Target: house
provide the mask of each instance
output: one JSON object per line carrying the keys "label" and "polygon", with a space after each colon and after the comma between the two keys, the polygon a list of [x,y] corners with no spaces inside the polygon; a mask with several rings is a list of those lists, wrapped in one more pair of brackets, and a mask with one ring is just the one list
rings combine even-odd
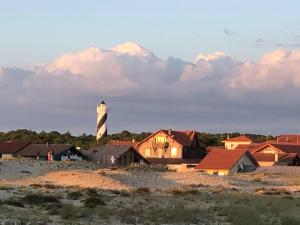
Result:
{"label": "house", "polygon": [[260,166],[271,166],[275,165],[296,166],[300,166],[300,144],[290,143],[268,143],[260,147],[255,149],[255,151],[252,151],[253,156],[255,157],[258,162]]}
{"label": "house", "polygon": [[227,138],[226,140],[222,141],[224,144],[225,149],[230,149],[230,150],[234,149],[239,145],[246,145],[254,143],[255,141],[251,138],[245,135],[242,135],[237,137],[231,138]]}
{"label": "house", "polygon": [[190,162],[196,165],[205,154],[205,148],[201,147],[195,130],[180,131],[168,130],[163,130],[161,129],[151,135],[139,143],[136,147],[141,155],[143,155],[150,163],[155,164],[186,164]]}
{"label": "house", "polygon": [[140,154],[135,149],[132,145],[127,145],[123,144],[121,145],[102,145],[91,148],[88,152],[87,155],[88,160],[95,162],[98,164],[102,165],[104,167],[126,167],[134,163],[145,164],[149,164],[149,162]]}
{"label": "house", "polygon": [[285,135],[281,135],[277,137],[276,142],[279,143],[294,143],[298,144],[296,143],[300,144],[300,135],[296,134],[283,134]]}
{"label": "house", "polygon": [[135,146],[139,144],[141,142],[137,142],[134,140],[130,141],[116,140],[110,140],[108,144],[109,145],[128,145]]}
{"label": "house", "polygon": [[207,155],[196,167],[197,170],[203,171],[209,174],[226,175],[234,173],[243,172],[247,172],[254,171],[258,166],[258,164],[254,157],[251,155],[249,151],[245,150],[233,150],[229,151],[224,149],[215,149],[210,151]]}
{"label": "house", "polygon": [[53,153],[53,160],[58,160],[58,161],[67,159],[69,154],[71,160],[74,159],[83,159],[83,154],[79,151],[77,150],[75,146],[67,144],[29,144],[21,150],[14,154],[14,156],[21,157],[37,158],[37,155],[39,155],[39,159],[42,160],[47,160],[48,158],[48,153],[52,151]]}
{"label": "house", "polygon": [[30,142],[4,142],[0,143],[0,158],[12,158],[14,154],[21,150],[30,144]]}

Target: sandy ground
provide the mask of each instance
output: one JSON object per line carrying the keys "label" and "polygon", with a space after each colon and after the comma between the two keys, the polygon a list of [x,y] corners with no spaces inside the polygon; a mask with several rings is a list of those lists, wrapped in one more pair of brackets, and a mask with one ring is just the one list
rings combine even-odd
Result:
{"label": "sandy ground", "polygon": [[196,171],[174,172],[150,172],[102,169],[91,163],[87,162],[55,162],[40,161],[25,159],[16,159],[12,160],[0,160],[0,185],[28,186],[34,184],[52,184],[67,187],[72,186],[84,188],[112,189],[117,190],[128,190],[142,187],[146,187],[155,190],[164,190],[176,187],[196,186],[197,187],[219,187],[239,189],[246,192],[252,191],[258,188],[283,188],[292,191],[300,191],[300,167],[282,167],[260,168],[253,173],[241,174],[223,177],[209,175]]}
{"label": "sandy ground", "polygon": [[[251,207],[257,218],[261,218],[260,212],[254,211],[257,207],[262,209],[273,205],[278,212],[278,204],[280,200],[280,211],[288,207],[289,217],[292,211],[293,219],[300,222],[298,215],[300,204],[300,167],[282,167],[260,168],[255,172],[221,177],[206,174],[196,171],[172,172],[158,172],[149,168],[145,171],[138,169],[134,170],[118,169],[113,170],[101,168],[91,162],[50,162],[25,159],[15,159],[13,160],[0,160],[0,221],[9,222],[6,224],[45,224],[49,225],[66,224],[107,224],[111,225],[146,224],[205,224],[236,225],[245,224],[244,222],[228,223],[231,214],[229,210],[231,204],[245,207],[244,202],[249,200],[249,196],[256,196],[252,200]],[[47,202],[42,204],[26,202],[23,198],[33,194],[38,200],[42,196],[56,196],[59,200],[57,205]],[[84,202],[90,198],[94,201],[99,198],[106,203],[90,209]],[[75,199],[70,197],[69,193],[82,194]],[[221,209],[228,206],[226,217]],[[22,206],[15,205],[21,202]],[[269,209],[271,214],[274,209]],[[175,218],[170,223],[170,218]],[[247,223],[253,225],[257,223]]]}

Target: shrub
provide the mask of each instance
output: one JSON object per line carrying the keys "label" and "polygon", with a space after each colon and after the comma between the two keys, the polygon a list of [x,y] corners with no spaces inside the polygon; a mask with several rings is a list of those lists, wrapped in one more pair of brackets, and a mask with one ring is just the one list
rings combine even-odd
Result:
{"label": "shrub", "polygon": [[47,195],[37,194],[30,194],[25,196],[21,199],[26,203],[32,205],[40,205],[48,203],[60,203],[60,201],[58,197],[56,196]]}
{"label": "shrub", "polygon": [[90,208],[94,208],[98,206],[105,206],[106,204],[104,200],[102,198],[98,197],[91,197],[87,198],[82,201],[84,206]]}
{"label": "shrub", "polygon": [[24,207],[24,205],[20,200],[11,198],[6,200],[2,203],[4,204],[11,205],[17,207]]}
{"label": "shrub", "polygon": [[139,187],[141,188],[137,188],[135,191],[135,193],[143,194],[147,194],[151,192],[151,190],[149,188],[145,187]]}
{"label": "shrub", "polygon": [[69,192],[67,195],[68,198],[73,200],[77,200],[81,198],[83,195],[81,192],[77,191],[72,191],[74,192]]}
{"label": "shrub", "polygon": [[86,194],[91,197],[98,196],[99,196],[98,190],[94,188],[87,188],[86,190]]}

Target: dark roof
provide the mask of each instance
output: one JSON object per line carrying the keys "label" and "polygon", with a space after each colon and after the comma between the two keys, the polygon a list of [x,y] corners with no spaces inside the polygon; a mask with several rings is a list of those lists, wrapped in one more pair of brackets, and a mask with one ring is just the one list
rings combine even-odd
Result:
{"label": "dark roof", "polygon": [[188,147],[190,147],[195,137],[196,133],[196,131],[194,130],[174,131],[175,130],[165,130],[161,129],[149,136],[139,143],[140,144],[144,142],[155,135],[160,132],[162,132],[176,141],[183,146]]}
{"label": "dark roof", "polygon": [[0,153],[3,154],[14,154],[16,153],[31,143],[29,142],[3,142],[1,143],[0,144]]}
{"label": "dark roof", "polygon": [[49,151],[53,150],[54,154],[55,155],[60,153],[64,151],[70,150],[75,147],[73,145],[65,144],[48,144],[48,146],[47,146],[44,144],[31,144],[27,146],[20,151],[15,154],[16,156],[31,157],[35,157],[38,152],[40,156],[47,156]]}
{"label": "dark roof", "polygon": [[167,165],[168,164],[198,164],[201,159],[189,159],[173,158],[147,158],[148,162],[151,164]]}
{"label": "dark roof", "polygon": [[215,150],[211,150],[208,154],[196,167],[196,169],[220,169],[229,170],[245,155],[246,155],[257,165],[258,165],[256,161],[247,150],[230,150],[219,149]]}
{"label": "dark roof", "polygon": [[140,153],[136,151],[134,147],[131,145],[113,145],[107,144],[109,145],[102,145],[93,147],[89,149],[87,155],[92,156],[93,154],[97,154],[97,153],[102,155],[102,157],[105,157],[105,155],[109,156],[113,156],[116,158],[120,157],[122,155],[128,151],[131,150],[133,151],[141,158],[146,162],[148,162]]}

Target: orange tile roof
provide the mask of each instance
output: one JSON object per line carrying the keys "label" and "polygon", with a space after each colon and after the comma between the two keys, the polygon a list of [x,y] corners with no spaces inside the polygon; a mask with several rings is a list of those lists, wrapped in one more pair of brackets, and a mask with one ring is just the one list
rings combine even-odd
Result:
{"label": "orange tile roof", "polygon": [[223,141],[221,142],[228,142],[226,141],[235,142],[249,142],[249,141],[253,142],[253,139],[245,135],[241,135],[241,136],[230,138]]}
{"label": "orange tile roof", "polygon": [[249,144],[242,144],[236,145],[238,146],[234,149],[239,150],[248,150],[250,152],[254,152],[259,148],[265,144],[262,143],[253,143]]}
{"label": "orange tile roof", "polygon": [[251,160],[257,165],[256,161],[247,150],[229,150],[219,149],[215,149],[210,151],[206,157],[196,166],[196,169],[204,170],[207,169],[230,170],[244,155],[248,155]]}

